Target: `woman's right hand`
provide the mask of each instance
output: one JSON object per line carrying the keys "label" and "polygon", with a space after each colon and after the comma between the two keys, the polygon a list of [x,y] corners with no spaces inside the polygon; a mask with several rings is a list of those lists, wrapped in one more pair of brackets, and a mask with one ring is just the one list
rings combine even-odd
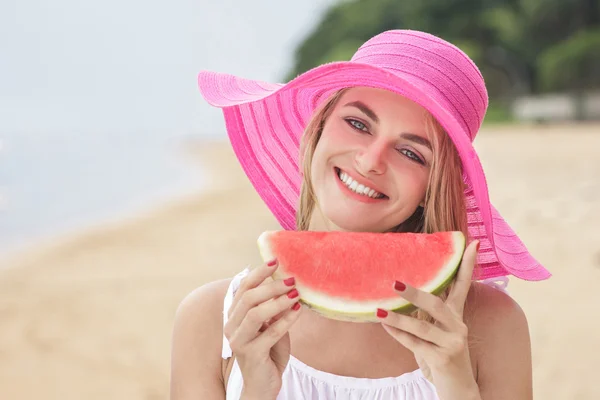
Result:
{"label": "woman's right hand", "polygon": [[265,282],[277,268],[277,262],[274,260],[251,271],[242,281],[233,299],[232,305],[229,310],[229,318],[224,327],[224,333],[237,360],[244,380],[243,398],[275,399],[281,389],[283,372],[290,358],[290,340],[288,332],[290,328],[300,315],[300,305],[297,301],[298,295],[293,278]]}

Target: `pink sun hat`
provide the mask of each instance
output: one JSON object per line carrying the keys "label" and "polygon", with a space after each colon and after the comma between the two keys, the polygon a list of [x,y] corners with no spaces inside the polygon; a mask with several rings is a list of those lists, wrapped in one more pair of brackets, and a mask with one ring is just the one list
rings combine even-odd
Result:
{"label": "pink sun hat", "polygon": [[228,135],[239,162],[258,193],[285,230],[293,230],[302,179],[299,148],[301,137],[312,115],[322,102],[341,89],[360,86],[384,89],[397,93],[414,101],[429,111],[443,127],[455,144],[463,164],[469,240],[480,240],[476,279],[488,279],[510,275],[526,280],[544,280],[551,274],[530,254],[520,239],[491,204],[483,168],[472,143],[481,125],[488,106],[488,97],[484,80],[479,70],[466,54],[453,45],[431,34],[408,30],[393,30],[379,34],[363,44],[349,61],[324,64],[300,75],[286,84],[274,84],[245,79],[225,74],[203,71],[198,76],[199,89],[208,103],[223,110]]}

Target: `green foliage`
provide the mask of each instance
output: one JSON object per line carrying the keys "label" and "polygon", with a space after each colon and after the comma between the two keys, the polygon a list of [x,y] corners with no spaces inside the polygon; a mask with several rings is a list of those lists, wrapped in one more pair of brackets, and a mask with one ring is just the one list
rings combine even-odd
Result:
{"label": "green foliage", "polygon": [[327,52],[325,54],[319,61],[318,64],[320,64],[337,61],[342,61],[350,59],[357,49],[361,46],[363,42],[359,40],[353,39],[347,39],[337,44]]}
{"label": "green foliage", "polygon": [[433,33],[455,44],[469,55],[479,66],[485,78],[492,99],[504,99],[518,94],[536,92],[543,90],[567,89],[590,86],[600,87],[598,83],[598,61],[597,32],[600,27],[600,0],[344,0],[331,7],[314,30],[299,47],[295,54],[295,63],[286,80],[325,62],[348,60],[360,45],[373,36],[385,30],[402,28],[421,30]]}
{"label": "green foliage", "polygon": [[496,102],[492,101],[489,105],[483,123],[486,125],[494,124],[511,122],[513,119],[509,106],[501,102]]}
{"label": "green foliage", "polygon": [[296,60],[295,67],[288,75],[288,79],[319,65],[322,61],[339,61],[349,59],[356,49],[369,38],[384,30],[395,28],[399,17],[395,12],[397,10],[396,1],[388,0],[360,0],[358,1],[344,1],[328,10],[314,32],[309,35],[296,51]]}
{"label": "green foliage", "polygon": [[600,88],[600,29],[580,31],[567,39],[551,47],[540,55],[538,62],[540,88],[547,91],[582,90],[593,88]]}

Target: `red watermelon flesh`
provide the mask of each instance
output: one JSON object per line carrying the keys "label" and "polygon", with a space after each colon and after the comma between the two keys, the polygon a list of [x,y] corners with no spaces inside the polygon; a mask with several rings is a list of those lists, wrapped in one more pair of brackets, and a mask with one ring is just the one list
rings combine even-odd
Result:
{"label": "red watermelon flesh", "polygon": [[274,278],[295,277],[301,301],[322,314],[335,319],[359,321],[374,321],[377,307],[403,312],[415,309],[393,290],[393,283],[398,280],[432,293],[439,293],[451,282],[460,263],[465,246],[464,235],[460,232],[442,232],[430,234],[404,233],[333,232],[299,231],[273,231],[263,233],[259,239],[259,247],[264,261],[277,257],[279,265]]}

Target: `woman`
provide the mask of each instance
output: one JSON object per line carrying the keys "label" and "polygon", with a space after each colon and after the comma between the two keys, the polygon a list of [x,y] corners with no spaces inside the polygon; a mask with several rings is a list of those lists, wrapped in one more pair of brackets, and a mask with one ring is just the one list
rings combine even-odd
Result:
{"label": "woman", "polygon": [[461,230],[470,238],[456,281],[440,298],[396,281],[397,293],[421,308],[414,316],[404,316],[379,309],[380,323],[357,324],[326,319],[300,306],[294,280],[266,280],[277,267],[277,259],[228,280],[210,283],[191,293],[179,306],[174,327],[171,392],[172,400],[197,399],[532,399],[531,351],[526,317],[498,283],[509,275],[528,280],[544,280],[551,275],[535,260],[490,203],[484,174],[472,142],[483,121],[488,102],[484,81],[475,64],[456,47],[432,35],[415,31],[397,30],[382,33],[365,42],[349,62],[326,64],[305,73],[285,85],[275,85],[206,72],[199,74],[200,90],[210,103],[223,109],[229,137],[246,174],[284,229],[318,230],[427,232]]}

